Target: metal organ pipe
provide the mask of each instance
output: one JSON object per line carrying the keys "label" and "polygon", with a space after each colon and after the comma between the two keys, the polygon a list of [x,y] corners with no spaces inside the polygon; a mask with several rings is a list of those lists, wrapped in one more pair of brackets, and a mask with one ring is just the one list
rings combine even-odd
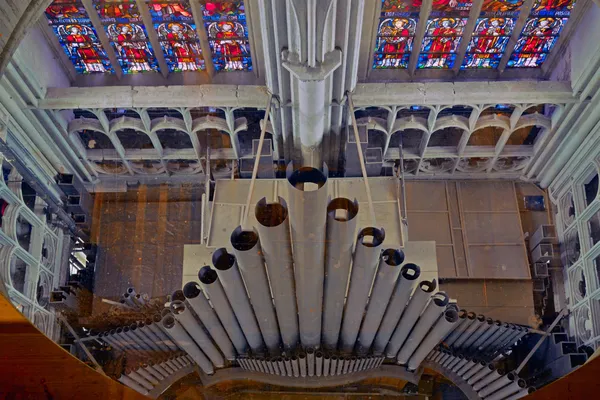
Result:
{"label": "metal organ pipe", "polygon": [[[437,320],[444,311],[448,303],[449,299],[445,292],[439,292],[432,296],[429,303],[419,318],[411,332],[401,348],[397,356],[397,361],[401,364],[406,364],[408,360]],[[429,347],[428,352],[435,346],[436,345]],[[448,330],[446,330],[444,336],[447,334]],[[458,315],[456,312],[456,317],[458,320]],[[442,336],[440,340],[444,337]]]}
{"label": "metal organ pipe", "polygon": [[382,252],[372,291],[359,335],[359,341],[357,345],[359,354],[364,355],[368,353],[380,325],[396,283],[402,270],[400,266],[404,261],[405,256],[402,251],[394,249],[387,249]]}
{"label": "metal organ pipe", "polygon": [[138,338],[140,342],[145,344],[147,349],[154,351],[160,351],[160,349],[154,342],[154,341],[147,336],[139,329],[138,328],[138,324],[136,323],[132,323],[129,327],[132,334]]}
{"label": "metal organ pipe", "polygon": [[323,353],[319,351],[318,350],[315,354],[315,359],[316,365],[315,372],[316,376],[321,376],[323,372]]}
{"label": "metal organ pipe", "polygon": [[395,358],[403,344],[422,311],[430,298],[431,294],[435,289],[437,285],[436,280],[430,281],[421,281],[410,300],[385,350],[388,358]]}
{"label": "metal organ pipe", "polygon": [[352,250],[354,242],[359,206],[357,200],[353,202],[346,198],[336,198],[329,202],[327,209],[327,229],[325,269],[325,279],[322,326],[322,339],[325,347],[334,351],[337,347],[344,306],[345,297],[352,258]]}
{"label": "metal organ pipe", "polygon": [[329,355],[329,354],[325,353],[323,357],[323,376],[329,376],[330,367],[331,359]]}
{"label": "metal organ pipe", "polygon": [[235,360],[235,350],[233,345],[215,312],[202,292],[199,285],[195,282],[188,282],[183,289],[184,294],[186,298],[186,302],[190,305],[209,332],[211,336],[225,356],[227,360]]}
{"label": "metal organ pipe", "polygon": [[499,369],[493,371],[489,374],[484,377],[473,385],[473,389],[478,392],[482,389],[489,385],[491,383],[504,376],[505,374],[504,370]]}
{"label": "metal organ pipe", "polygon": [[306,353],[302,353],[302,352],[298,354],[298,357],[300,369],[300,376],[302,377],[306,377],[307,375],[307,366]]}
{"label": "metal organ pipe", "polygon": [[416,264],[409,263],[402,267],[399,280],[397,283],[376,335],[373,346],[374,355],[382,355],[395,329],[408,302],[420,275],[420,269]]}
{"label": "metal organ pipe", "polygon": [[465,372],[464,372],[463,376],[462,376],[465,381],[469,381],[471,377],[472,377],[479,372],[485,367],[488,365],[485,361],[481,361],[477,364],[476,364],[471,368]]}
{"label": "metal organ pipe", "polygon": [[492,344],[510,328],[510,325],[507,323],[502,323],[494,333],[476,348],[477,351],[481,351],[488,348],[491,344]]}
{"label": "metal organ pipe", "polygon": [[501,321],[497,320],[493,322],[493,323],[487,330],[472,343],[469,347],[470,350],[475,350],[496,332],[502,324]]}
{"label": "metal organ pipe", "polygon": [[371,287],[376,270],[380,254],[380,249],[385,237],[385,233],[383,229],[379,229],[372,227],[368,227],[361,230],[358,236],[354,255],[350,283],[344,313],[341,331],[341,349],[345,352],[352,352],[359,332],[364,310],[368,300],[369,291]]}
{"label": "metal organ pipe", "polygon": [[485,322],[486,318],[481,314],[476,316],[476,320],[468,326],[458,339],[454,343],[452,347],[455,348],[460,348],[465,341]]}
{"label": "metal organ pipe", "polygon": [[324,248],[326,235],[328,167],[323,163],[323,172],[311,167],[304,167],[294,170],[291,161],[286,169],[286,175],[288,182],[288,197],[290,204],[290,214],[293,249],[294,269],[300,333],[300,340],[303,346],[316,348],[320,347],[321,333],[325,253]]}
{"label": "metal organ pipe", "polygon": [[174,316],[170,315],[167,315],[163,318],[162,323],[165,328],[177,343],[182,348],[189,354],[205,373],[210,375],[214,373],[214,368],[210,361],[204,354],[185,330],[182,326],[177,323]]}
{"label": "metal organ pipe", "polygon": [[253,308],[264,340],[269,352],[274,353],[278,351],[280,342],[280,337],[276,314],[274,310],[260,244],[258,235],[254,230],[250,231],[243,231],[240,225],[233,232],[230,239],[238,266],[244,278],[250,299]]}
{"label": "metal organ pipe", "polygon": [[232,309],[247,340],[249,345],[254,352],[262,352],[264,347],[263,337],[261,333],[252,307],[250,304],[244,284],[234,255],[228,253],[225,248],[220,248],[213,253],[212,260],[217,272],[220,281],[226,294]]}
{"label": "metal organ pipe", "polygon": [[171,311],[175,318],[183,327],[186,331],[193,339],[216,367],[223,367],[225,363],[224,359],[219,351],[213,343],[208,335],[204,331],[197,320],[195,319],[190,310],[186,307],[184,303],[180,301],[173,301],[170,306]]}
{"label": "metal organ pipe", "polygon": [[204,266],[200,270],[198,275],[203,289],[210,299],[216,312],[216,313],[239,355],[243,355],[247,354],[248,348],[248,343],[241,328],[218,278],[217,272],[212,269],[208,266]]}
{"label": "metal organ pipe", "polygon": [[456,341],[464,332],[470,324],[472,324],[476,317],[476,314],[472,312],[466,312],[466,310],[459,310],[459,319],[460,317],[459,323],[455,329],[450,333],[448,337],[444,340],[447,346],[452,346]]}
{"label": "metal organ pipe", "polygon": [[438,344],[441,339],[447,335],[450,330],[454,328],[458,318],[458,314],[456,310],[452,308],[448,308],[440,318],[436,322],[410,357],[407,364],[407,368],[410,370],[416,370],[429,352],[433,348]]}
{"label": "metal organ pipe", "polygon": [[497,391],[487,397],[486,396],[486,400],[502,400],[507,399],[520,398],[518,397],[513,397],[519,393],[524,393],[523,397],[531,392],[526,388],[526,383],[524,379],[519,379],[503,387]]}
{"label": "metal organ pipe", "polygon": [[148,319],[142,322],[142,321],[138,322],[138,328],[144,335],[164,352],[169,352],[169,347],[152,331],[148,325],[152,324],[152,319]]}
{"label": "metal organ pipe", "polygon": [[482,322],[472,335],[463,343],[461,347],[464,349],[467,349],[487,331],[492,327],[494,323],[493,319],[489,318],[486,319],[486,320]]}
{"label": "metal organ pipe", "polygon": [[306,350],[307,358],[308,376],[310,377],[314,376],[315,372],[315,350],[311,348],[310,348]]}
{"label": "metal organ pipe", "polygon": [[172,351],[176,351],[180,349],[171,339],[169,335],[167,334],[162,326],[162,314],[155,314],[152,319],[152,324],[145,324],[154,332],[156,336],[160,338],[163,343]]}
{"label": "metal organ pipe", "polygon": [[479,396],[483,398],[486,397],[507,385],[515,381],[518,377],[513,373],[511,372],[503,376],[490,383],[484,387],[478,392]]}
{"label": "metal organ pipe", "polygon": [[256,227],[258,232],[273,294],[276,312],[284,348],[288,351],[294,350],[298,342],[299,336],[298,318],[291,247],[287,206],[283,198],[279,197],[279,203],[267,204],[265,197],[258,201],[255,210],[255,215],[258,222]]}
{"label": "metal organ pipe", "polygon": [[137,382],[126,375],[121,375],[118,379],[121,383],[140,393],[141,394],[146,395],[150,392],[149,391]]}

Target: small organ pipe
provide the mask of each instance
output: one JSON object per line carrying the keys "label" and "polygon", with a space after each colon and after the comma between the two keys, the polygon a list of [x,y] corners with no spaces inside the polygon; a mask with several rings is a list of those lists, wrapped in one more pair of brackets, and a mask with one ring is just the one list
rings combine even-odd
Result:
{"label": "small organ pipe", "polygon": [[142,323],[142,321],[138,322],[138,329],[162,351],[165,352],[169,352],[170,350],[168,346],[151,330],[148,324],[152,324],[152,320],[148,319]]}
{"label": "small organ pipe", "polygon": [[482,322],[475,332],[463,343],[461,347],[464,349],[467,349],[486,332],[491,329],[492,325],[493,327],[494,322],[491,318],[487,318],[486,320]]}
{"label": "small organ pipe", "polygon": [[144,343],[146,345],[146,349],[152,350],[155,351],[160,351],[160,348],[156,345],[152,339],[151,339],[140,330],[137,323],[133,323],[128,327],[130,328],[130,332],[139,339],[140,343]]}
{"label": "small organ pipe", "polygon": [[353,372],[356,364],[357,358],[356,356],[352,356],[351,358],[350,356],[350,362],[348,370],[350,373]]}
{"label": "small organ pipe", "polygon": [[267,268],[270,283],[273,294],[276,312],[284,348],[288,351],[292,351],[298,343],[299,337],[298,317],[296,299],[290,234],[288,212],[286,203],[283,198],[278,197],[279,203],[267,204],[266,199],[262,198],[256,205],[255,214],[258,223],[256,227],[259,234],[260,241]]}
{"label": "small organ pipe", "polygon": [[130,369],[126,369],[126,375],[130,378],[132,379],[143,387],[148,390],[152,390],[154,386],[149,382],[142,376],[135,371],[134,371]]}
{"label": "small organ pipe", "polygon": [[269,373],[269,370],[267,366],[267,361],[263,358],[262,357],[258,359],[260,366],[261,371],[265,373]]}
{"label": "small organ pipe", "polygon": [[291,360],[293,376],[295,377],[299,377],[300,376],[299,361],[298,357],[296,356],[292,356]]}
{"label": "small organ pipe", "polygon": [[343,371],[344,363],[344,359],[343,357],[339,357],[338,359],[337,366],[336,375],[341,375]]}
{"label": "small organ pipe", "polygon": [[147,349],[147,345],[140,343],[142,341],[135,336],[130,332],[130,328],[128,327],[123,327],[122,335],[127,338],[130,344],[137,350],[143,353],[148,350]]}
{"label": "small organ pipe", "polygon": [[307,358],[307,364],[308,376],[312,377],[313,375],[314,377],[315,367],[315,350],[311,348],[310,348],[306,350]]}
{"label": "small organ pipe", "polygon": [[258,325],[254,311],[251,305],[234,255],[228,253],[225,248],[219,248],[213,254],[212,261],[227,297],[242,330],[252,350],[259,353],[263,351],[264,345],[262,334]]}
{"label": "small organ pipe", "polygon": [[184,294],[186,298],[186,302],[190,305],[203,324],[207,329],[226,359],[231,360],[235,359],[235,350],[233,345],[215,312],[202,292],[197,282],[188,282],[183,289]]}
{"label": "small organ pipe", "polygon": [[325,269],[325,250],[327,207],[328,197],[328,170],[327,165],[323,163],[323,171],[310,167],[293,168],[291,161],[286,170],[288,197],[290,204],[290,215],[291,235],[293,246],[293,253],[300,336],[300,341],[304,347],[320,347],[323,299],[323,289]]}
{"label": "small organ pipe", "polygon": [[462,355],[458,355],[448,364],[446,368],[450,370],[451,370],[464,358]]}
{"label": "small organ pipe", "polygon": [[502,400],[526,388],[526,381],[522,379],[518,379],[514,381],[494,392],[485,399],[487,400]]}
{"label": "small organ pipe", "polygon": [[139,368],[136,372],[144,378],[153,385],[157,385],[159,382],[158,380],[147,371],[143,368]]}
{"label": "small organ pipe", "polygon": [[485,361],[480,361],[479,363],[473,366],[473,367],[466,371],[462,377],[465,381],[467,381],[472,377],[479,372],[485,367],[487,367],[487,363],[483,362]]}
{"label": "small organ pipe", "polygon": [[489,328],[489,329],[484,332],[476,341],[469,346],[469,350],[474,350],[478,349],[480,345],[481,345],[497,331],[502,324],[500,321],[496,320]]}
{"label": "small organ pipe", "polygon": [[371,227],[368,227],[361,230],[357,239],[348,293],[345,306],[341,331],[341,349],[345,352],[351,352],[355,345],[363,316],[363,312],[367,303],[369,293],[377,267],[381,246],[385,238],[385,234],[384,230]]}
{"label": "small organ pipe", "polygon": [[416,370],[423,360],[426,355],[442,338],[446,336],[451,329],[453,329],[458,319],[458,312],[453,308],[449,307],[444,313],[436,322],[410,357],[407,364],[409,370]]}
{"label": "small organ pipe", "polygon": [[430,281],[421,281],[418,286],[408,304],[385,350],[388,358],[392,358],[396,357],[399,351],[426,305],[437,285],[436,280]]}
{"label": "small organ pipe", "polygon": [[504,341],[504,342],[499,345],[496,350],[498,351],[502,351],[505,347],[512,345],[517,341],[517,337],[518,337],[522,336],[523,332],[526,329],[519,326],[518,325],[512,335],[509,335]]}
{"label": "small organ pipe", "polygon": [[210,361],[199,348],[181,325],[180,326],[172,315],[166,315],[163,319],[162,324],[181,348],[182,348],[188,353],[205,373],[210,375],[214,373],[214,368]]}
{"label": "small organ pipe", "polygon": [[357,370],[362,371],[366,368],[365,367],[366,363],[368,359],[363,357],[360,361],[359,365],[359,369]]}
{"label": "small organ pipe", "polygon": [[483,350],[487,353],[491,354],[501,347],[501,346],[507,339],[515,334],[516,326],[512,324],[509,324],[509,328],[493,342],[489,344],[487,348]]}
{"label": "small organ pipe", "polygon": [[479,391],[491,383],[495,381],[504,375],[504,371],[502,370],[494,370],[473,385],[473,389],[478,392]]}
{"label": "small organ pipe", "polygon": [[155,314],[152,319],[152,324],[146,324],[147,328],[148,327],[154,332],[156,336],[160,338],[163,343],[172,351],[176,351],[180,349],[178,347],[164,331],[161,322],[163,317],[159,314]]}
{"label": "small organ pipe", "polygon": [[175,318],[183,327],[188,334],[193,338],[196,343],[216,367],[223,367],[225,363],[224,359],[219,351],[205,332],[192,314],[191,310],[181,301],[173,301],[170,306],[171,311]]}
{"label": "small organ pipe", "polygon": [[270,363],[274,371],[275,375],[281,375],[281,372],[280,372],[276,357],[274,357],[270,359]]}
{"label": "small organ pipe", "polygon": [[464,332],[473,322],[476,318],[476,314],[472,312],[466,312],[466,310],[460,310],[459,313],[460,322],[456,329],[452,331],[449,335],[444,341],[447,346],[452,346]]}
{"label": "small organ pipe", "polygon": [[352,254],[359,207],[358,202],[343,198],[336,198],[329,202],[327,209],[327,233],[325,270],[326,274],[325,280],[322,326],[322,340],[326,348],[334,351],[337,347],[341,325],[348,279],[352,258]]}
{"label": "small organ pipe", "polygon": [[270,353],[274,354],[278,351],[280,342],[280,337],[278,325],[265,268],[258,234],[254,230],[250,231],[243,231],[240,225],[231,234],[230,240],[238,266],[244,279],[250,300],[255,313],[258,324],[267,348]]}
{"label": "small organ pipe", "polygon": [[285,357],[284,360],[284,362],[286,373],[287,376],[290,377],[294,376],[293,371],[292,363],[290,358],[289,357]]}
{"label": "small organ pipe", "polygon": [[286,371],[284,361],[285,360],[281,357],[277,357],[276,359],[278,367],[282,376],[286,376]]}
{"label": "small organ pipe", "polygon": [[497,379],[481,389],[478,393],[479,396],[483,398],[486,397],[502,388],[507,385],[515,381],[517,378],[516,374],[511,372]]}
{"label": "small organ pipe", "polygon": [[118,379],[121,383],[138,392],[143,395],[148,395],[149,391],[132,379],[125,375],[121,375]]}
{"label": "small organ pipe", "polygon": [[457,374],[460,376],[462,376],[468,371],[475,366],[478,362],[476,359],[470,359],[459,369],[457,370]]}
{"label": "small organ pipe", "polygon": [[448,353],[448,352],[444,354],[443,355],[439,360],[438,362],[441,366],[451,355],[451,353]]}
{"label": "small organ pipe", "polygon": [[307,376],[307,367],[306,354],[304,353],[299,353],[298,356],[299,363],[300,369],[300,376],[304,378],[305,377]]}
{"label": "small organ pipe", "polygon": [[349,357],[345,357],[343,360],[343,368],[342,372],[343,374],[347,374],[350,366],[350,359]]}
{"label": "small organ pipe", "polygon": [[503,323],[496,331],[493,335],[488,338],[484,343],[480,344],[476,351],[488,350],[499,338],[505,334],[507,330],[510,330],[511,326],[511,325],[507,323]]}
{"label": "small organ pipe", "polygon": [[[406,364],[411,355],[416,349],[443,312],[448,303],[449,299],[445,292],[439,292],[432,296],[430,301],[414,326],[411,332],[401,348],[397,356],[397,361],[401,364]],[[428,353],[435,345],[427,349]]]}
{"label": "small organ pipe", "polygon": [[459,370],[468,363],[469,363],[469,360],[470,359],[462,357],[464,358],[452,368],[452,371],[458,373]]}
{"label": "small organ pipe", "polygon": [[381,356],[378,360],[377,365],[376,363],[376,368],[378,368],[383,364],[385,360],[385,356]]}
{"label": "small organ pipe", "polygon": [[453,354],[442,363],[442,365],[444,368],[448,368],[450,364],[454,362],[458,356]]}
{"label": "small organ pipe", "polygon": [[165,377],[158,369],[154,368],[154,366],[153,365],[145,364],[143,367],[147,372],[153,375],[156,379],[160,381],[164,380]]}
{"label": "small organ pipe", "polygon": [[516,393],[505,398],[502,400],[516,400],[524,397],[534,392],[536,388],[530,387],[529,388],[523,389],[517,392]]}
{"label": "small organ pipe", "polygon": [[467,380],[467,383],[472,386],[486,376],[490,374],[491,374],[491,372],[495,371],[495,368],[493,364],[488,364]]}
{"label": "small organ pipe", "polygon": [[394,288],[402,270],[400,266],[404,261],[405,257],[403,251],[392,249],[385,249],[381,255],[379,265],[362,325],[359,335],[358,349],[358,353],[363,355],[367,354],[372,344],[392,295]]}
{"label": "small organ pipe", "polygon": [[152,367],[156,370],[162,375],[166,378],[167,377],[170,375],[166,369],[159,363],[155,363]]}
{"label": "small organ pipe", "polygon": [[315,372],[316,376],[320,377],[322,375],[323,371],[323,353],[319,351],[318,350],[315,354],[316,370]]}
{"label": "small organ pipe", "polygon": [[329,374],[330,376],[334,376],[337,375],[338,359],[338,357],[336,356],[332,356],[330,362],[330,370]]}
{"label": "small organ pipe", "polygon": [[239,355],[243,355],[247,354],[248,348],[248,344],[223,288],[218,278],[217,272],[212,269],[208,266],[203,266],[199,272],[199,279],[204,292],[207,294],[211,301],[216,313]]}
{"label": "small organ pipe", "polygon": [[265,362],[269,374],[275,374],[275,370],[272,363],[270,359],[266,359]]}
{"label": "small organ pipe", "polygon": [[330,366],[331,360],[331,356],[330,358],[329,354],[325,354],[323,358],[323,376],[329,376]]}
{"label": "small organ pipe", "polygon": [[467,327],[460,337],[454,343],[452,347],[455,348],[461,348],[462,344],[482,325],[485,321],[485,316],[481,315],[477,316],[475,321]]}

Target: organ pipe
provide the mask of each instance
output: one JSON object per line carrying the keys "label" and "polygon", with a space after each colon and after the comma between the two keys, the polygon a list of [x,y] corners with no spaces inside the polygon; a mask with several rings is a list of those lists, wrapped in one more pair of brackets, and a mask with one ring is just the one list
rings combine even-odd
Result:
{"label": "organ pipe", "polygon": [[474,321],[476,317],[476,314],[472,312],[466,312],[466,310],[460,310],[459,314],[460,322],[456,329],[451,332],[449,336],[445,340],[446,346],[452,346],[456,341]]}
{"label": "organ pipe", "polygon": [[453,345],[454,348],[460,348],[465,341],[485,322],[485,316],[479,314],[476,318],[474,322],[470,324],[456,341]]}
{"label": "organ pipe", "polygon": [[306,350],[307,358],[307,364],[308,376],[310,377],[314,376],[315,372],[315,350],[311,348],[310,348]]}
{"label": "organ pipe", "polygon": [[493,319],[489,318],[486,318],[473,333],[462,345],[461,348],[467,349],[486,332],[491,329],[494,323]]}
{"label": "organ pipe", "polygon": [[255,210],[255,215],[258,222],[256,227],[258,232],[273,294],[276,312],[284,348],[288,351],[293,351],[299,340],[298,314],[297,309],[291,246],[287,205],[283,198],[278,197],[279,203],[267,204],[265,197],[258,201]]}
{"label": "organ pipe", "polygon": [[165,332],[161,322],[163,317],[159,314],[155,314],[152,318],[152,323],[147,325],[162,341],[171,351],[175,351],[179,350],[178,346],[170,339],[169,335]]}
{"label": "organ pipe", "polygon": [[478,392],[479,396],[483,398],[488,396],[493,393],[507,385],[513,382],[518,378],[515,374],[511,372],[497,379],[485,386]]}
{"label": "organ pipe", "polygon": [[352,257],[352,249],[354,242],[359,206],[357,200],[353,202],[346,198],[336,198],[329,202],[327,209],[327,230],[324,297],[322,324],[322,339],[325,347],[330,350],[335,350],[338,343],[348,279]]}
{"label": "organ pipe", "polygon": [[120,382],[134,390],[135,390],[141,394],[146,395],[149,393],[147,389],[142,386],[134,380],[125,375],[121,375],[118,379]]}
{"label": "organ pipe", "polygon": [[493,322],[493,324],[487,330],[472,343],[469,347],[470,350],[474,350],[478,349],[480,345],[481,345],[497,331],[502,324],[501,321],[497,320]]}
{"label": "organ pipe", "polygon": [[254,230],[250,231],[243,231],[240,225],[233,232],[230,239],[231,243],[237,263],[246,284],[251,303],[253,308],[264,340],[267,348],[273,354],[279,349],[280,337],[276,314],[274,308],[261,250],[258,234]]}
{"label": "organ pipe", "polygon": [[358,352],[363,355],[368,353],[380,325],[395,286],[402,269],[400,266],[404,261],[405,256],[402,251],[394,249],[387,249],[382,252],[372,291],[359,335]]}
{"label": "organ pipe", "polygon": [[299,322],[300,340],[304,347],[319,348],[321,340],[321,332],[323,293],[325,253],[324,248],[326,233],[328,168],[323,163],[323,172],[311,167],[302,167],[294,170],[291,162],[287,166],[286,175],[288,182],[288,197],[290,204],[290,215],[293,249],[294,269]]}
{"label": "organ pipe", "polygon": [[401,270],[400,277],[396,285],[388,306],[386,310],[374,340],[373,349],[375,355],[382,355],[404,311],[420,275],[420,268],[414,264],[410,263],[403,266]]}
{"label": "organ pipe", "polygon": [[430,350],[437,345],[441,339],[447,335],[450,330],[454,328],[458,318],[458,314],[456,310],[452,308],[448,308],[444,313],[437,321],[410,357],[407,364],[407,368],[410,370],[416,370]]}
{"label": "organ pipe", "polygon": [[364,310],[368,300],[369,291],[371,287],[376,270],[380,254],[380,248],[385,238],[385,234],[384,230],[371,227],[368,227],[361,230],[358,236],[355,251],[348,294],[345,307],[341,331],[341,349],[345,352],[351,352],[355,344],[358,334],[363,315]]}
{"label": "organ pipe", "polygon": [[214,369],[211,362],[198,347],[182,326],[178,324],[174,317],[171,315],[167,315],[163,317],[162,323],[165,328],[177,343],[182,348],[189,354],[203,371],[209,375],[214,373]]}

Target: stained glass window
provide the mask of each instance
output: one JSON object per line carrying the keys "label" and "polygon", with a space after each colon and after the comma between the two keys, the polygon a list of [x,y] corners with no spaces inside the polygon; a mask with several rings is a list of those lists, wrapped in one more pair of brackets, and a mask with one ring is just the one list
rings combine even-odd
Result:
{"label": "stained glass window", "polygon": [[484,0],[481,11],[480,18],[477,19],[471,39],[467,48],[467,52],[460,68],[497,68],[508,43],[524,0]]}
{"label": "stained glass window", "polygon": [[118,60],[124,73],[136,73],[152,71],[158,71],[158,65],[151,45],[148,40],[147,33],[137,6],[135,0],[124,0],[120,1],[104,0],[98,0],[94,3],[97,10],[108,37],[114,49]]}
{"label": "stained glass window", "polygon": [[410,56],[413,46],[413,42],[417,24],[419,19],[419,13],[421,4],[421,0],[382,0],[382,9],[379,24],[374,57],[373,68],[382,69],[388,69],[407,68]]}
{"label": "stained glass window", "polygon": [[165,56],[170,72],[194,71],[205,68],[200,45],[197,34],[196,27],[189,5],[189,1],[168,1],[152,0],[148,5],[154,27],[157,32],[159,41]]}
{"label": "stained glass window", "polygon": [[107,55],[104,49],[98,40],[96,32],[93,27],[83,6],[80,1],[64,0],[55,1],[47,8],[45,13],[48,20],[63,49],[73,64],[77,73],[89,74],[94,73],[114,73]]}
{"label": "stained glass window", "polygon": [[467,24],[469,13],[472,6],[472,0],[434,0],[429,18],[427,22],[425,34],[422,44],[418,62],[418,68],[452,68],[454,64],[456,56],[461,40],[465,25]]}
{"label": "stained glass window", "polygon": [[252,63],[244,5],[243,1],[208,1],[202,0],[201,5],[205,27],[208,35],[209,43],[213,56],[213,63],[215,70],[219,71],[252,70]]}
{"label": "stained glass window", "polygon": [[575,0],[535,0],[532,9],[519,38],[513,50],[513,52],[507,64],[508,68],[533,68],[541,66],[556,43],[559,35],[567,22],[575,3]]}

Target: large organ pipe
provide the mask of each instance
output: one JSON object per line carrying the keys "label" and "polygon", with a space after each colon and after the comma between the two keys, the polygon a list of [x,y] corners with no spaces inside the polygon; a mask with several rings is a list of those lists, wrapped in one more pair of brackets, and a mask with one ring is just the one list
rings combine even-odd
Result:
{"label": "large organ pipe", "polygon": [[341,349],[345,352],[352,352],[357,338],[365,307],[367,303],[369,293],[377,267],[380,254],[380,249],[385,237],[385,233],[383,229],[379,229],[372,227],[368,227],[361,230],[358,236],[356,243],[350,282],[344,313],[341,331]]}
{"label": "large organ pipe", "polygon": [[294,268],[298,309],[300,336],[300,340],[303,346],[316,348],[320,347],[321,333],[324,274],[325,253],[324,248],[326,232],[328,168],[323,163],[323,172],[311,167],[304,167],[294,170],[291,162],[287,166],[286,175],[288,182],[288,197],[290,204],[290,214],[293,249]]}
{"label": "large organ pipe", "polygon": [[230,339],[210,304],[202,292],[199,286],[196,282],[189,282],[184,286],[183,291],[187,301],[193,309],[209,332],[211,336],[225,356],[226,359],[231,360],[235,360],[235,349]]}
{"label": "large organ pipe", "polygon": [[400,266],[405,259],[403,251],[392,249],[387,249],[382,252],[375,280],[367,308],[359,335],[358,352],[363,355],[367,354],[372,344],[381,322],[391,297],[394,288],[402,270]]}
{"label": "large organ pipe", "polygon": [[258,325],[253,309],[251,305],[234,255],[228,253],[225,248],[220,248],[213,253],[212,262],[215,267],[220,281],[235,315],[251,349],[255,352],[259,353],[263,351],[264,345],[263,338]]}
{"label": "large organ pipe", "polygon": [[459,322],[457,326],[448,336],[444,341],[447,346],[452,346],[470,325],[475,321],[476,315],[474,312],[466,312],[466,310],[459,310]]}
{"label": "large organ pipe", "polygon": [[420,268],[414,264],[410,263],[403,266],[401,270],[400,277],[397,283],[376,335],[373,346],[374,354],[381,355],[384,351],[402,315],[408,302],[420,275]]}
{"label": "large organ pipe", "polygon": [[200,349],[180,324],[178,324],[173,315],[167,315],[163,317],[162,323],[165,328],[181,348],[185,350],[205,373],[210,375],[214,373],[214,369],[211,362]]}
{"label": "large organ pipe", "polygon": [[199,280],[204,291],[208,296],[212,303],[216,313],[239,355],[243,355],[247,354],[248,348],[248,344],[230,304],[218,278],[217,272],[216,272],[208,266],[205,266],[199,270]]}
{"label": "large organ pipe", "polygon": [[299,334],[297,308],[293,272],[293,267],[287,206],[283,198],[279,197],[279,203],[267,204],[266,199],[262,198],[257,204],[255,210],[255,215],[258,222],[257,227],[273,294],[279,327],[284,348],[288,351],[293,350],[298,342]]}
{"label": "large organ pipe", "polygon": [[264,340],[268,350],[273,354],[278,351],[280,342],[280,337],[277,319],[274,309],[263,259],[258,235],[254,230],[250,231],[243,231],[240,225],[233,232],[230,239],[239,268],[243,276],[254,311]]}
{"label": "large organ pipe", "polygon": [[448,308],[444,313],[437,321],[410,357],[407,364],[407,368],[410,370],[416,370],[431,349],[437,345],[441,339],[447,335],[450,330],[454,328],[458,318],[458,314],[456,310],[452,308]]}
{"label": "large organ pipe", "polygon": [[338,198],[331,200],[327,208],[327,240],[326,249],[324,299],[323,305],[322,338],[324,346],[330,350],[335,350],[337,347],[343,312],[345,297],[352,258],[352,249],[354,242],[359,206],[357,200],[353,202],[346,198]]}
{"label": "large organ pipe", "polygon": [[385,350],[388,358],[392,358],[396,356],[417,320],[422,311],[431,297],[431,293],[435,290],[437,285],[436,280],[430,281],[424,281],[420,282],[409,302]]}
{"label": "large organ pipe", "polygon": [[171,302],[170,308],[172,313],[176,319],[193,339],[216,367],[223,367],[225,363],[221,354],[199,323],[194,317],[188,307],[182,301]]}
{"label": "large organ pipe", "polygon": [[429,303],[419,318],[411,332],[401,348],[397,356],[397,361],[401,364],[406,364],[408,360],[419,344],[425,337],[431,328],[443,312],[447,305],[449,300],[448,296],[443,292],[439,292],[432,296]]}

